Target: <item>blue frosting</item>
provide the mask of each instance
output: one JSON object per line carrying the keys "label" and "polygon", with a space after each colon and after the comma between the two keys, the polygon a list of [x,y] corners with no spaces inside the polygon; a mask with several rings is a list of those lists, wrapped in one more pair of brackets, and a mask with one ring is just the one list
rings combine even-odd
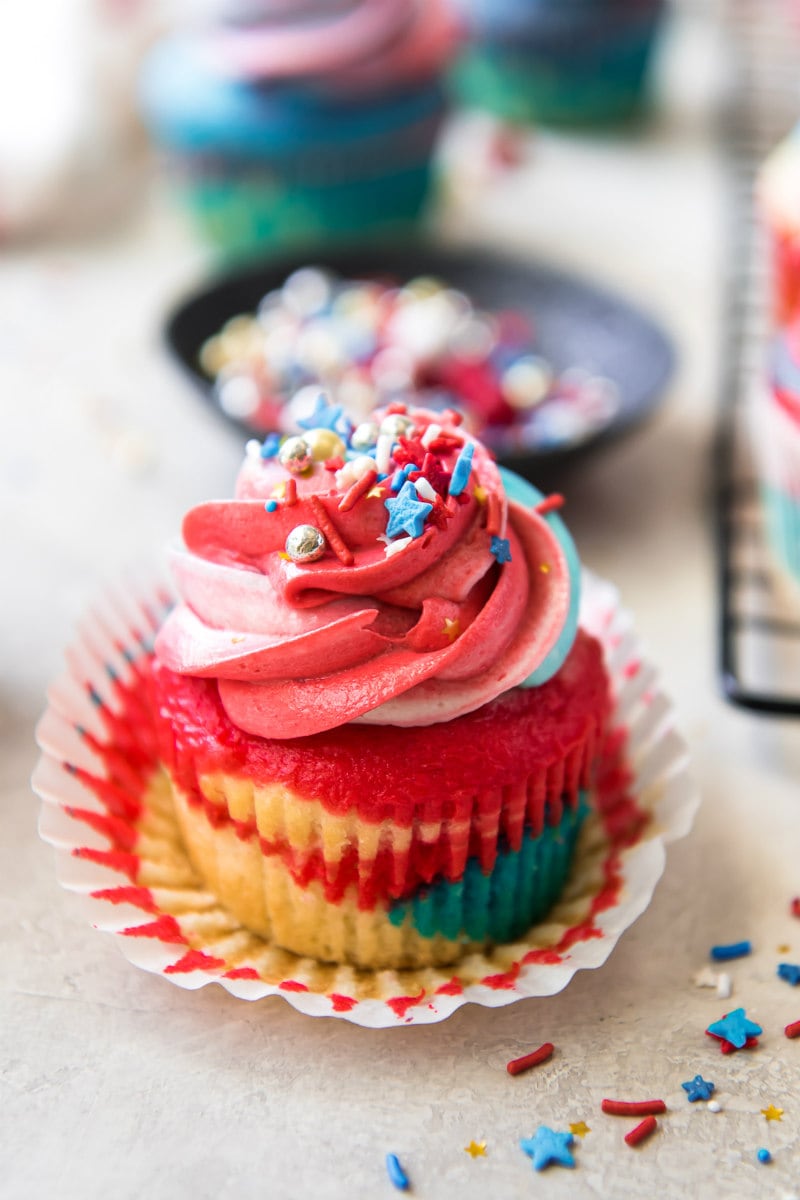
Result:
{"label": "blue frosting", "polygon": [[[551,512],[544,515],[544,519],[556,536],[565,556],[569,578],[570,600],[566,621],[556,643],[537,669],[521,683],[521,687],[533,687],[542,685],[559,670],[573,645],[577,631],[580,599],[580,586],[581,570],[580,561],[572,538],[557,512]],[[508,498],[530,509],[545,499],[541,492],[515,473],[505,468],[499,470]]]}
{"label": "blue frosting", "polygon": [[255,84],[222,76],[212,71],[190,41],[177,39],[164,40],[150,54],[141,77],[140,98],[145,118],[161,142],[188,152],[238,154],[253,157],[290,156],[327,147],[335,148],[409,128],[443,112],[442,89],[434,82],[375,96],[333,97],[307,86]]}

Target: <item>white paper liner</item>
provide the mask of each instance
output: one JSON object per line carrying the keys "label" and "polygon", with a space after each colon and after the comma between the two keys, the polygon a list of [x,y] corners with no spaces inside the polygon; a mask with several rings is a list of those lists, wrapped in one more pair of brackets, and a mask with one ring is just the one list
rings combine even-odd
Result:
{"label": "white paper liner", "polygon": [[[628,737],[624,756],[632,774],[631,793],[648,818],[629,846],[614,847],[601,820],[593,814],[585,822],[567,889],[546,920],[516,942],[464,958],[453,967],[374,972],[322,963],[282,951],[242,928],[197,878],[183,850],[165,777],[155,774],[137,818],[126,815],[126,784],[118,779],[110,798],[97,796],[109,774],[105,758],[118,747],[102,714],[120,712],[120,689],[136,688],[136,665],[149,655],[152,639],[173,599],[163,584],[110,595],[90,614],[67,654],[68,670],[48,691],[49,704],[36,732],[42,755],[32,781],[42,801],[40,835],[56,849],[57,873],[62,886],[85,897],[93,926],[113,934],[130,962],[191,990],[216,982],[233,995],[248,1001],[279,994],[299,1011],[316,1016],[337,1016],[372,1028],[439,1022],[467,1002],[496,1008],[526,997],[551,995],[563,989],[578,970],[602,966],[621,935],[646,908],[664,868],[666,844],[688,833],[700,799],[688,771],[687,746],[674,728],[672,706],[657,684],[655,669],[641,657],[630,614],[620,608],[618,594],[611,585],[585,572],[580,623],[604,646],[616,700],[613,724]],[[592,904],[604,890],[607,906],[592,914]],[[124,726],[119,739],[136,738],[136,726]],[[592,934],[580,938],[588,919]],[[618,881],[608,892],[609,873]],[[135,796],[135,775],[127,798]],[[87,784],[86,773],[102,783]]]}

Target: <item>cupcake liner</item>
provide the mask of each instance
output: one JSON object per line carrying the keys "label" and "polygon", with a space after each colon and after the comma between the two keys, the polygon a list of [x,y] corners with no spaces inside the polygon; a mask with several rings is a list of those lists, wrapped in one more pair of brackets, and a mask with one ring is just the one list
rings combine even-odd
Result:
{"label": "cupcake liner", "polygon": [[615,695],[614,727],[621,757],[604,772],[597,808],[584,822],[573,867],[564,892],[545,920],[513,942],[464,957],[451,967],[372,971],[296,957],[249,932],[218,904],[194,873],[182,845],[168,782],[156,765],[143,663],[172,599],[167,588],[157,585],[110,595],[94,610],[68,653],[68,670],[48,691],[49,704],[36,732],[42,752],[32,783],[42,800],[40,834],[56,849],[57,876],[65,888],[84,896],[93,925],[114,935],[129,961],[190,990],[214,981],[242,1000],[280,994],[300,1012],[341,1017],[372,1028],[439,1022],[467,1002],[495,1008],[526,997],[555,994],[580,970],[602,965],[624,930],[645,910],[665,865],[665,844],[688,833],[699,799],[688,774],[686,745],[674,729],[671,704],[658,687],[655,671],[642,657],[629,614],[620,608],[616,589],[586,573],[581,623],[605,648]]}
{"label": "cupcake liner", "polygon": [[752,433],[760,477],[760,487],[768,537],[773,553],[778,561],[795,579],[800,580],[800,421],[780,403],[767,385],[763,383],[754,397],[750,413]]}

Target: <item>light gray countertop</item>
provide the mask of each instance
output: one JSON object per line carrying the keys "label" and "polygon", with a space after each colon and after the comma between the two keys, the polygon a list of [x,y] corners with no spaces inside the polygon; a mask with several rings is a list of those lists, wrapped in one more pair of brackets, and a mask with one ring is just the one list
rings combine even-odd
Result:
{"label": "light gray countertop", "polygon": [[[774,976],[778,960],[800,961],[800,923],[789,915],[789,900],[800,890],[798,808],[800,733],[794,724],[758,720],[724,706],[714,679],[714,605],[708,453],[715,404],[723,227],[721,170],[712,123],[719,78],[716,33],[704,18],[684,16],[666,48],[661,116],[642,133],[598,138],[536,136],[522,165],[487,187],[465,164],[448,212],[448,233],[510,247],[613,286],[657,315],[676,339],[681,363],[662,410],[644,430],[586,460],[569,482],[566,515],[586,564],[617,583],[678,710],[704,800],[692,834],[669,851],[666,873],[649,908],[600,970],[578,974],[563,994],[494,1010],[466,1006],[440,1026],[374,1031],[299,1015],[279,998],[248,1005],[213,987],[186,993],[129,965],[108,938],[87,927],[78,903],[57,885],[51,851],[38,840],[28,776],[37,758],[32,729],[76,619],[101,586],[134,562],[151,562],[192,503],[229,492],[242,442],[206,412],[164,357],[157,328],[168,302],[201,276],[203,258],[157,192],[135,222],[90,244],[15,248],[0,262],[0,384],[5,412],[0,458],[0,515],[6,567],[2,595],[0,930],[4,949],[0,988],[0,1197],[84,1198],[380,1197],[394,1194],[383,1169],[386,1151],[397,1152],[419,1197],[647,1197],[792,1195],[799,1169],[800,1043],[783,1038],[783,1025],[800,1017],[800,995]],[[517,1144],[541,1123],[562,1129],[581,1119],[592,1128],[577,1148],[578,1168],[535,1176]],[[600,1114],[600,1099],[663,1096],[671,1110],[654,1138],[635,1152],[621,1141],[628,1124]],[[730,967],[735,993],[727,1003],[691,983],[713,944],[752,938],[754,954]],[[724,1058],[702,1031],[726,1010],[739,1005],[765,1028],[758,1051]],[[504,1063],[548,1039],[558,1050],[548,1066],[511,1080]],[[698,1073],[715,1081],[721,1113],[688,1103],[680,1084]],[[463,1149],[471,1139],[487,1141],[487,1157],[472,1159]],[[771,1102],[785,1110],[782,1121],[768,1124],[759,1111]],[[772,1149],[771,1166],[756,1163],[758,1146]]]}

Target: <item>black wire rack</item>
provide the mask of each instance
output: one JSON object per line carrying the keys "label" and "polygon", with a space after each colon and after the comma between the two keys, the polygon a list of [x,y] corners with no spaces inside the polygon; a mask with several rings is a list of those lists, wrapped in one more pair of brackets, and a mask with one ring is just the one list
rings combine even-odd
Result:
{"label": "black wire rack", "polygon": [[758,476],[749,428],[751,407],[758,388],[764,386],[764,366],[769,333],[769,267],[764,235],[754,206],[754,181],[767,152],[788,132],[800,114],[800,35],[789,27],[786,5],[767,0],[729,0],[724,18],[734,61],[734,83],[723,130],[732,223],[723,327],[721,394],[714,458],[718,559],[719,627],[719,667],[724,694],[731,703],[762,714],[800,716],[800,587],[786,575],[769,550],[759,496]]}

